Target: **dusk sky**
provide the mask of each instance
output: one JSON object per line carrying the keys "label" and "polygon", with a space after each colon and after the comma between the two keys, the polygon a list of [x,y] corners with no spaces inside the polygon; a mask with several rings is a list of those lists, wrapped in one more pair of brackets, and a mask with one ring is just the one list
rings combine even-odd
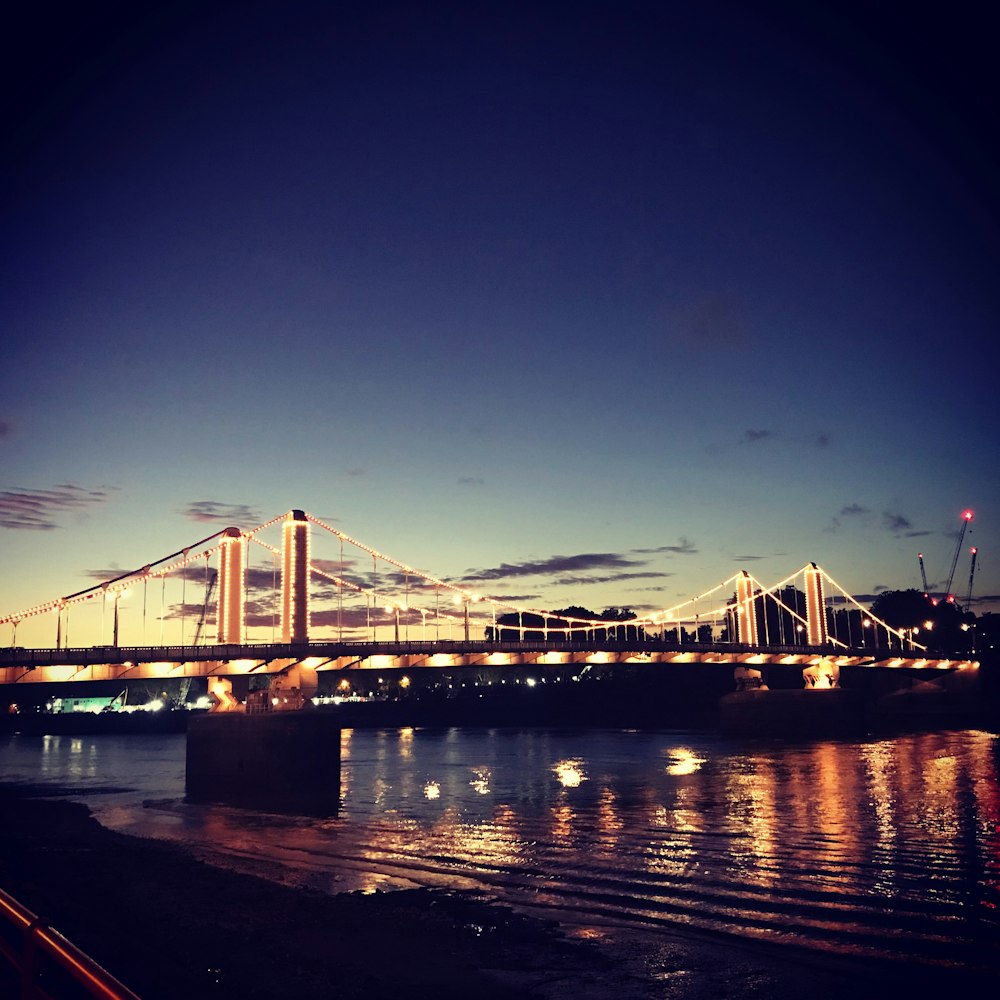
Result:
{"label": "dusk sky", "polygon": [[[111,570],[135,569],[231,524],[246,528],[298,507],[408,564],[509,600],[541,607],[667,607],[746,568],[767,584],[814,560],[858,596],[921,585],[916,553],[923,551],[932,588],[945,586],[963,508],[975,510],[952,589],[965,599],[971,544],[980,547],[973,610],[1000,609],[1000,493],[996,347],[1000,305],[995,60],[987,5],[958,3],[936,11],[839,3],[248,3],[89,4],[54,15],[15,13],[4,38],[3,264],[0,273],[0,615],[85,588]],[[19,645],[52,645],[52,622],[33,619],[17,631]]]}

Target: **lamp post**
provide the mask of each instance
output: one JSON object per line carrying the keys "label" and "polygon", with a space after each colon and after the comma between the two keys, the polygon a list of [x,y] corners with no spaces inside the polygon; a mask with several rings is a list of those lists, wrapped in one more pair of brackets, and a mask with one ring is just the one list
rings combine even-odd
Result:
{"label": "lamp post", "polygon": [[128,596],[129,590],[115,590],[113,622],[113,646],[118,649],[119,643],[119,602],[120,598]]}
{"label": "lamp post", "polygon": [[392,613],[394,616],[394,639],[397,644],[399,641],[399,607],[396,605],[386,605],[385,608],[386,613]]}

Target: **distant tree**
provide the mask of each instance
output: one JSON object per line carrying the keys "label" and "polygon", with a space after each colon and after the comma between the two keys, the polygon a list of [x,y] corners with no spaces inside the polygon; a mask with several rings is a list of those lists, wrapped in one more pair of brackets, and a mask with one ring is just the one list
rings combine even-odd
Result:
{"label": "distant tree", "polygon": [[972,626],[976,616],[963,612],[956,604],[946,601],[932,602],[926,595],[914,589],[898,591],[888,591],[878,596],[871,606],[871,613],[896,629],[916,629],[915,640],[930,650],[940,653],[965,655],[970,651],[973,639]]}
{"label": "distant tree", "polygon": [[638,617],[630,608],[624,607],[609,607],[604,609],[598,617],[599,619],[609,621],[627,621]]}
{"label": "distant tree", "polygon": [[[580,606],[572,606],[550,612],[512,612],[499,616],[496,623],[499,641],[512,642],[523,638],[528,641],[545,639],[557,641],[575,639],[627,641],[634,640],[644,641],[646,637],[644,630],[638,627],[622,624],[637,618],[635,612],[626,607],[615,607],[607,608],[599,614]],[[493,639],[493,626],[488,626],[485,631],[488,641]],[[607,627],[597,627],[586,622],[609,622]]]}
{"label": "distant tree", "polygon": [[872,614],[896,629],[920,627],[932,612],[933,607],[925,595],[916,589],[908,589],[897,591],[886,591],[878,596],[871,606]]}

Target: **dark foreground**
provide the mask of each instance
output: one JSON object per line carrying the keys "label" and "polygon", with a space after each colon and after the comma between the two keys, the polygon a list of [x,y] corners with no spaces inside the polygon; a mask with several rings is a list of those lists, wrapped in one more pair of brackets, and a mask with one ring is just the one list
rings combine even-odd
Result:
{"label": "dark foreground", "polygon": [[[81,804],[37,798],[41,790],[0,785],[0,886],[66,936],[146,1000],[174,998],[437,998],[589,998],[698,1000],[739,997],[828,1000],[848,994],[854,999],[882,997],[888,991],[996,987],[961,970],[891,967],[841,958],[820,958],[737,941],[595,926],[562,931],[558,926],[470,896],[422,889],[373,894],[326,895],[208,866],[173,845],[125,836],[103,829]],[[0,969],[0,998],[13,994],[11,977]]]}

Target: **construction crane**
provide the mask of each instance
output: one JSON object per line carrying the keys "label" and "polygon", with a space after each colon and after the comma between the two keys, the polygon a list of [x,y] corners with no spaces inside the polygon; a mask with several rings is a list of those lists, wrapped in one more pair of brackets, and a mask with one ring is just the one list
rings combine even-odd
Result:
{"label": "construction crane", "polygon": [[207,587],[201,615],[198,621],[193,643],[196,647],[199,643],[202,630],[205,623],[211,598],[217,579],[217,572],[213,571]]}
{"label": "construction crane", "polygon": [[978,549],[974,545],[970,550],[971,559],[967,593],[963,610],[967,612],[970,610],[974,576],[976,568],[977,557]]}
{"label": "construction crane", "polygon": [[929,598],[929,589],[924,565],[923,552],[917,554],[920,568],[921,578],[923,586],[924,596]]}
{"label": "construction crane", "polygon": [[973,511],[969,510],[964,510],[961,516],[962,524],[955,550],[945,590],[945,599],[950,603],[954,603],[954,599],[951,590],[959,556],[962,546],[967,527],[974,517]]}

